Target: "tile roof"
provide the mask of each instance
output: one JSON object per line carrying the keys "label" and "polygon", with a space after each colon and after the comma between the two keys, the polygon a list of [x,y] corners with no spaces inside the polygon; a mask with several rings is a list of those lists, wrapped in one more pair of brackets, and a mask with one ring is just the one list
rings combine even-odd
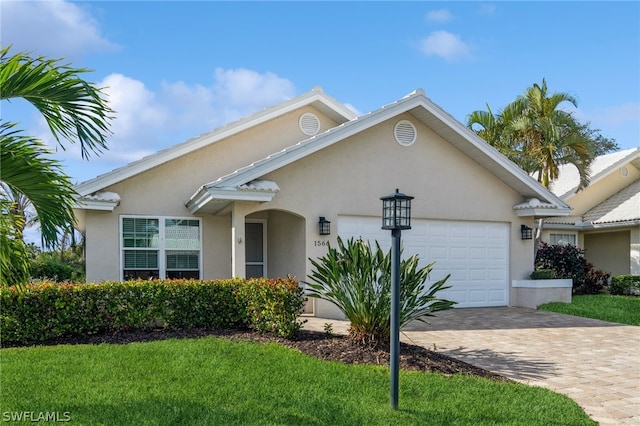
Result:
{"label": "tile roof", "polygon": [[[595,159],[591,165],[590,170],[591,180],[592,184],[596,180],[623,165],[627,161],[640,156],[640,147],[630,149],[616,152],[600,156]],[[559,178],[553,182],[550,186],[551,191],[562,199],[569,197],[574,194],[580,182],[577,168],[571,164],[566,164],[559,167]]]}
{"label": "tile roof", "polygon": [[615,223],[640,221],[640,178],[608,199],[599,204],[584,214],[583,221],[595,224]]}

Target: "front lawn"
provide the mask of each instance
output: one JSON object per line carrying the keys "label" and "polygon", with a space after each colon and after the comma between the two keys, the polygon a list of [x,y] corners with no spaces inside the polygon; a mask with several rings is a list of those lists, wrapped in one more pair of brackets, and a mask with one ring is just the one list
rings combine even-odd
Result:
{"label": "front lawn", "polygon": [[580,295],[572,297],[572,303],[568,304],[564,303],[552,303],[541,305],[538,309],[546,311],[561,313],[571,315],[578,316],[631,325],[640,326],[640,297],[630,296],[608,295]]}
{"label": "front lawn", "polygon": [[53,412],[69,416],[73,424],[145,425],[251,425],[255,424],[308,425],[387,425],[391,424],[468,425],[496,424],[527,425],[595,425],[580,407],[569,398],[546,389],[459,375],[450,377],[429,373],[401,371],[399,410],[394,412],[389,406],[389,368],[321,361],[274,343],[265,344],[234,342],[219,338],[207,337],[196,339],[168,340],[120,345],[67,345],[0,349],[2,413]]}

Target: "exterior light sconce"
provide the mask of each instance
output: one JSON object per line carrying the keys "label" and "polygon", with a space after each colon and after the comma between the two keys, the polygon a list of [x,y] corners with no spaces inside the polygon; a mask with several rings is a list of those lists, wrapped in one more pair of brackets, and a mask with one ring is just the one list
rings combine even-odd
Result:
{"label": "exterior light sconce", "polygon": [[318,227],[319,235],[330,235],[330,225],[331,221],[326,220],[326,218],[322,216],[320,217],[319,218]]}
{"label": "exterior light sconce", "polygon": [[532,232],[532,228],[522,224],[521,227],[521,239],[524,240],[531,240],[533,237]]}

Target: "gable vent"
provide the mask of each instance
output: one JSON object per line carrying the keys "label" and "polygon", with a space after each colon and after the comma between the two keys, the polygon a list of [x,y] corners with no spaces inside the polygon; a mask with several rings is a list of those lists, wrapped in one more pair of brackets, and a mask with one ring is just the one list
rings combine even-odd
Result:
{"label": "gable vent", "polygon": [[396,140],[400,145],[405,146],[410,146],[415,142],[416,138],[416,129],[414,125],[410,121],[406,120],[400,120],[395,126],[394,131],[394,135]]}
{"label": "gable vent", "polygon": [[311,136],[315,135],[319,132],[320,128],[320,122],[318,118],[315,114],[309,113],[305,113],[300,116],[299,121],[299,126],[301,131],[306,135]]}

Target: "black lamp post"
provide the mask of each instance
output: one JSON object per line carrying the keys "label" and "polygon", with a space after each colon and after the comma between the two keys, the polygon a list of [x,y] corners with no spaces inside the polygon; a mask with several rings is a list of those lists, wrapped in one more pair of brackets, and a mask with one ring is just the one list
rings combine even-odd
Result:
{"label": "black lamp post", "polygon": [[414,197],[403,194],[396,189],[395,193],[379,198],[383,201],[382,220],[382,229],[391,230],[392,234],[391,267],[391,298],[390,339],[390,373],[391,377],[390,402],[392,409],[397,409],[398,405],[399,352],[400,300],[400,252],[401,230],[411,228],[410,220],[411,218],[411,201]]}

